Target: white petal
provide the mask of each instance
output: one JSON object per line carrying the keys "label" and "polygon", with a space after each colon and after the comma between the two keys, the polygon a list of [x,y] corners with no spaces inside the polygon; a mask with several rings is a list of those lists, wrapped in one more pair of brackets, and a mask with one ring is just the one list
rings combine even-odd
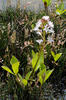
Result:
{"label": "white petal", "polygon": [[38,29],[40,28],[36,26],[33,30],[36,31],[40,30]]}
{"label": "white petal", "polygon": [[37,28],[38,26],[39,28],[42,23],[40,19],[36,24]]}
{"label": "white petal", "polygon": [[51,27],[51,30],[50,28],[48,32],[50,33],[54,33],[54,31]]}
{"label": "white petal", "polygon": [[43,29],[47,34],[47,32],[50,33],[54,33],[54,31],[52,27],[47,24],[46,24],[44,29]]}
{"label": "white petal", "polygon": [[36,34],[41,35],[41,32],[37,31]]}
{"label": "white petal", "polygon": [[50,27],[54,28],[54,26],[53,22],[49,21],[48,24]]}
{"label": "white petal", "polygon": [[40,19],[36,24],[36,27],[32,30],[37,31],[38,31],[40,26],[41,26],[42,23]]}
{"label": "white petal", "polygon": [[49,16],[43,16],[42,19],[49,21]]}
{"label": "white petal", "polygon": [[44,40],[40,39],[35,41],[38,43],[41,44],[43,41]]}

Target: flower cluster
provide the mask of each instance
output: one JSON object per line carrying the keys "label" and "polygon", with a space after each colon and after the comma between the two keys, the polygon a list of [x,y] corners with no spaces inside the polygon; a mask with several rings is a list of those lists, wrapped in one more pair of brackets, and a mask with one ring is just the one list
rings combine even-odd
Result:
{"label": "flower cluster", "polygon": [[[51,23],[49,16],[43,16],[36,24],[35,28],[32,30],[36,31],[36,34],[41,35],[42,35],[42,32],[45,31],[47,33],[45,34],[52,33],[53,35],[54,31],[54,25],[52,21]],[[53,41],[52,36],[48,36],[47,41],[50,43],[54,42],[54,39]],[[40,45],[42,43],[42,39],[41,42],[38,40],[35,41],[38,42]]]}

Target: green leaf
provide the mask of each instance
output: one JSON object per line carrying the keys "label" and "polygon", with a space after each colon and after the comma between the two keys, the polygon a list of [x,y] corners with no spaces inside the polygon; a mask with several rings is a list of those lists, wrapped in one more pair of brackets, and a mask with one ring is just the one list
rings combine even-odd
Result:
{"label": "green leaf", "polygon": [[38,77],[44,75],[42,74],[46,73],[46,66],[43,64],[42,63],[43,69],[39,71],[41,72],[38,73]]}
{"label": "green leaf", "polygon": [[53,57],[54,58],[55,58],[55,54],[52,50],[51,53]]}
{"label": "green leaf", "polygon": [[32,64],[33,69],[35,66],[35,70],[33,71],[37,71],[39,67],[40,69],[41,66],[39,65],[44,63],[44,54],[42,50],[40,53],[40,54],[39,56],[37,52],[36,54],[33,50],[32,53],[32,57],[33,55]]}
{"label": "green leaf", "polygon": [[21,81],[23,79],[21,75],[18,73],[18,75]]}
{"label": "green leaf", "polygon": [[34,58],[35,54],[35,53],[32,49],[32,55]]}
{"label": "green leaf", "polygon": [[19,62],[17,58],[14,56],[12,56],[10,63],[12,65],[18,62]]}
{"label": "green leaf", "polygon": [[53,51],[51,51],[51,53],[55,61],[55,62],[61,57],[62,53],[59,53],[55,55]]}
{"label": "green leaf", "polygon": [[30,72],[28,72],[25,78],[27,80],[29,80],[30,76],[32,72],[31,70]]}
{"label": "green leaf", "polygon": [[32,56],[33,56],[32,60],[32,64],[33,70],[37,62],[38,58],[38,53],[35,53],[33,50],[32,52]]}
{"label": "green leaf", "polygon": [[56,9],[56,14],[59,15],[63,14],[63,11],[58,9]]}
{"label": "green leaf", "polygon": [[54,59],[56,61],[61,57],[62,53],[58,53],[58,55],[57,53]]}
{"label": "green leaf", "polygon": [[14,75],[14,73],[6,66],[2,66],[3,69],[10,73]]}
{"label": "green leaf", "polygon": [[41,69],[41,64],[45,63],[44,62],[44,53],[45,52],[41,51],[39,56],[37,64],[35,70],[36,72],[40,67]]}
{"label": "green leaf", "polygon": [[43,82],[43,79],[40,75],[39,77],[39,81],[41,84],[42,86]]}
{"label": "green leaf", "polygon": [[19,70],[19,62],[18,62],[14,64],[13,63],[12,68],[14,73],[17,74],[18,74]]}
{"label": "green leaf", "polygon": [[17,74],[19,70],[19,66],[20,62],[18,61],[16,57],[12,56],[10,63],[12,65],[12,69],[15,74]]}
{"label": "green leaf", "polygon": [[45,77],[44,82],[48,79],[54,70],[53,68],[52,70],[50,70],[46,71],[46,73]]}
{"label": "green leaf", "polygon": [[27,80],[23,79],[22,78],[22,82],[25,87],[28,83]]}
{"label": "green leaf", "polygon": [[66,9],[62,10],[64,11],[57,9],[56,12],[57,15],[63,15],[61,14],[66,13]]}
{"label": "green leaf", "polygon": [[40,64],[40,70],[41,70],[45,69],[46,71],[46,67],[45,64],[41,63],[43,64]]}
{"label": "green leaf", "polygon": [[25,87],[28,83],[26,79],[22,78],[22,77],[18,72],[19,79],[20,77],[21,82]]}
{"label": "green leaf", "polygon": [[46,66],[44,64],[40,64],[42,65],[42,71],[41,69],[37,76],[39,77],[39,81],[41,84],[42,86],[43,82],[43,81],[45,77],[46,70]]}
{"label": "green leaf", "polygon": [[46,73],[45,69],[43,70],[42,70],[38,73],[38,77],[41,76]]}

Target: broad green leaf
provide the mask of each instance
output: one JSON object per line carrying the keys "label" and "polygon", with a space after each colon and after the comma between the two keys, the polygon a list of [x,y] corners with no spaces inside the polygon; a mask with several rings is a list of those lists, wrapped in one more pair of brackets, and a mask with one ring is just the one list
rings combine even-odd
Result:
{"label": "broad green leaf", "polygon": [[43,70],[42,70],[38,73],[38,77],[41,76],[46,73],[45,69]]}
{"label": "broad green leaf", "polygon": [[44,62],[44,55],[43,51],[41,51],[39,56],[37,64],[35,70],[36,71],[41,67],[41,64],[45,63]]}
{"label": "broad green leaf", "polygon": [[19,62],[18,62],[14,64],[13,63],[12,68],[13,71],[16,75],[19,71]]}
{"label": "broad green leaf", "polygon": [[28,72],[25,78],[27,80],[29,80],[30,76],[32,72],[31,70],[30,72]]}
{"label": "broad green leaf", "polygon": [[37,76],[39,77],[39,80],[42,86],[43,82],[43,81],[45,77],[46,69],[46,67],[43,63],[42,65],[43,69],[41,70],[40,71]]}
{"label": "broad green leaf", "polygon": [[3,69],[10,73],[14,75],[14,73],[6,66],[2,66]]}
{"label": "broad green leaf", "polygon": [[18,62],[19,62],[17,58],[14,56],[12,56],[10,63],[12,65]]}
{"label": "broad green leaf", "polygon": [[54,60],[56,61],[61,57],[62,53],[58,53],[57,55],[56,53]]}
{"label": "broad green leaf", "polygon": [[32,49],[32,55],[34,58],[35,54],[35,53]]}
{"label": "broad green leaf", "polygon": [[17,74],[19,70],[19,64],[20,64],[16,57],[12,56],[10,63],[12,65],[12,69],[15,74]]}
{"label": "broad green leaf", "polygon": [[41,70],[45,69],[46,71],[46,67],[45,64],[41,63],[43,64],[40,64],[40,70]]}
{"label": "broad green leaf", "polygon": [[52,50],[51,53],[54,59],[55,55],[55,54]]}
{"label": "broad green leaf", "polygon": [[38,58],[38,53],[34,53],[34,51],[32,51],[32,56],[33,56],[32,60],[32,64],[33,70],[37,62]]}
{"label": "broad green leaf", "polygon": [[42,63],[43,69],[39,71],[41,72],[38,73],[38,76],[42,76],[45,72],[46,74],[46,66],[43,64]]}
{"label": "broad green leaf", "polygon": [[40,75],[39,77],[39,81],[41,84],[42,86],[43,82],[43,79]]}
{"label": "broad green leaf", "polygon": [[50,70],[46,71],[46,73],[45,77],[44,82],[48,79],[54,70],[53,68],[52,70]]}
{"label": "broad green leaf", "polygon": [[25,87],[28,83],[27,80],[23,79],[22,78],[22,82]]}

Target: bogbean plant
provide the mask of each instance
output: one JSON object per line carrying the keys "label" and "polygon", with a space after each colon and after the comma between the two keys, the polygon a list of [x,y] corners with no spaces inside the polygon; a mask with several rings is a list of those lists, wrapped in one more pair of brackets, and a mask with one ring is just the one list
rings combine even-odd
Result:
{"label": "bogbean plant", "polygon": [[[6,66],[2,66],[2,68],[11,74],[15,76],[16,81],[23,87],[23,84],[25,86],[29,84],[29,86],[31,82],[35,81],[36,82],[40,82],[42,86],[44,82],[45,84],[46,81],[52,73],[54,69],[50,70],[49,68],[48,71],[44,63],[44,53],[43,52],[37,53],[39,52],[35,53],[33,50],[32,52],[33,57],[32,60],[32,70],[29,71],[24,78],[19,74],[19,69],[20,63],[15,56],[12,56],[10,63],[12,67],[12,71],[11,69],[8,69],[10,68]],[[61,55],[61,53],[55,55],[53,51],[51,52],[55,61],[57,61]],[[39,73],[38,71],[37,76],[38,77],[36,81],[36,79],[35,74],[38,69],[39,69]]]}
{"label": "bogbean plant", "polygon": [[[15,76],[16,81],[23,87],[24,85],[24,87],[27,86],[31,86],[33,82],[38,85],[39,81],[41,85],[38,86],[42,86],[50,76],[54,70],[55,69],[49,70],[51,69],[47,69],[47,66],[46,68],[44,57],[45,59],[44,54],[45,56],[44,52],[45,54],[44,50],[45,52],[46,48],[48,42],[50,43],[54,42],[51,37],[48,37],[47,41],[46,39],[46,35],[50,35],[52,32],[52,34],[54,33],[53,28],[54,27],[52,22],[49,20],[49,16],[43,16],[42,19],[41,19],[36,23],[36,27],[32,30],[35,31],[36,31],[37,35],[38,33],[42,39],[43,40],[35,40],[38,41],[39,44],[40,46],[39,52],[37,52],[35,53],[32,49],[32,59],[31,63],[32,61],[31,65],[32,67],[28,73],[23,77],[22,76],[19,72],[19,69],[20,63],[16,57],[14,56],[13,55],[10,61],[11,67],[12,65],[12,71],[9,67],[5,66],[2,66],[2,68],[11,74]],[[53,57],[55,62],[59,59],[62,54],[63,53],[59,53],[55,55],[55,54],[52,50],[51,53]],[[40,41],[40,44],[39,42]]]}

